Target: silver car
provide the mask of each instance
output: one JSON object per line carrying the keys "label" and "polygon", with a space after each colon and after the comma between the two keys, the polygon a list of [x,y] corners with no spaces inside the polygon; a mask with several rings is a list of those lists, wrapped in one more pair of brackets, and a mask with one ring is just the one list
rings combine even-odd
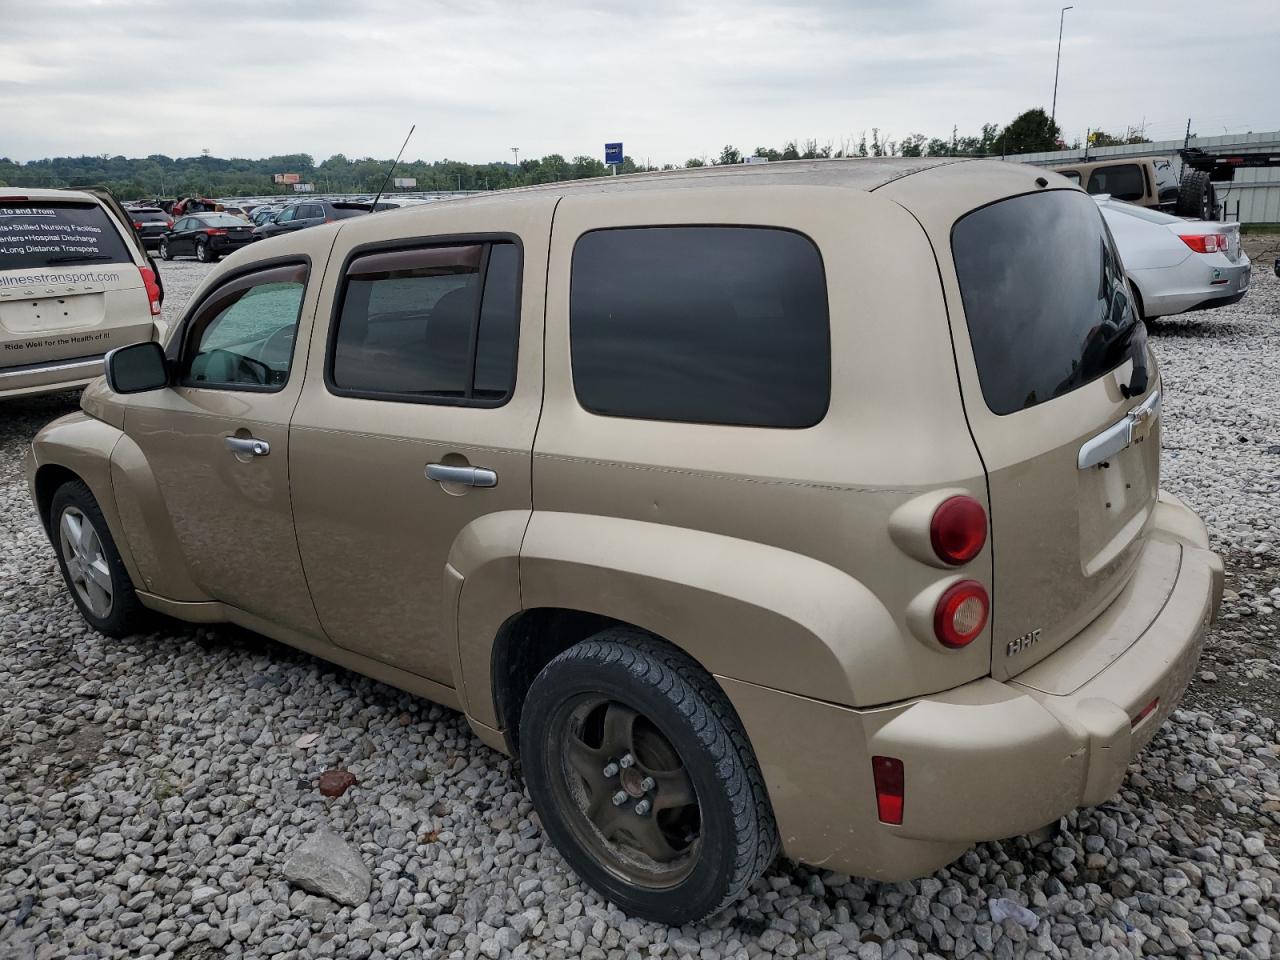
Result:
{"label": "silver car", "polygon": [[1251,263],[1240,244],[1240,224],[1184,219],[1154,209],[1142,207],[1100,195],[1095,199],[1115,240],[1144,319],[1227,305],[1240,301],[1249,289]]}

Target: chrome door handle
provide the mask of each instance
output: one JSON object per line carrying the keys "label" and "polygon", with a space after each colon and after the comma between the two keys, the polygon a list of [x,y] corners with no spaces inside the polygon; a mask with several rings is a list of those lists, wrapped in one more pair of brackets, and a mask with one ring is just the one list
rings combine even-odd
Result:
{"label": "chrome door handle", "polygon": [[457,466],[435,463],[426,465],[425,476],[430,479],[440,482],[450,482],[474,487],[487,488],[497,487],[498,479],[497,473],[489,468],[465,466]]}
{"label": "chrome door handle", "polygon": [[244,438],[229,436],[223,439],[228,450],[238,455],[248,455],[258,457],[269,455],[271,447],[268,441],[251,438]]}

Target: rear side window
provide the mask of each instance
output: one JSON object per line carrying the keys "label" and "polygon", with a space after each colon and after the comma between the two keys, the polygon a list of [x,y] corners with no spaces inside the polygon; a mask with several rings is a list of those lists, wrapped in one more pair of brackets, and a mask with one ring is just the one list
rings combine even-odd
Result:
{"label": "rear side window", "polygon": [[1074,170],[1059,170],[1060,175],[1066,178],[1074,184],[1079,185],[1081,181],[1081,177],[1079,172]]}
{"label": "rear side window", "polygon": [[952,247],[968,328],[984,398],[990,410],[999,415],[1015,413],[1069,392],[1115,369],[1127,356],[1128,338],[1136,318],[1128,299],[1118,256],[1095,201],[1076,191],[1060,190],[1011,198],[974,211],[957,222],[952,232]]}
{"label": "rear side window", "polygon": [[578,399],[585,409],[601,415],[654,420],[790,428],[810,427],[823,419],[829,403],[831,367],[827,293],[822,260],[814,242],[795,232],[772,228],[683,226],[610,229],[587,233],[578,240],[573,253],[570,318],[573,380]]}
{"label": "rear side window", "polygon": [[369,398],[494,406],[506,401],[514,386],[519,307],[520,249],[513,243],[497,242],[420,248],[373,253],[354,259],[348,267],[332,344],[328,375],[331,388],[337,393]]}
{"label": "rear side window", "polygon": [[107,212],[95,203],[74,203],[39,201],[27,202],[0,201],[0,270],[17,270],[79,264],[132,263],[132,259],[118,230]]}
{"label": "rear side window", "polygon": [[1109,194],[1117,199],[1129,201],[1140,200],[1145,196],[1144,178],[1140,167],[1134,164],[1095,169],[1090,176],[1087,187],[1088,194]]}

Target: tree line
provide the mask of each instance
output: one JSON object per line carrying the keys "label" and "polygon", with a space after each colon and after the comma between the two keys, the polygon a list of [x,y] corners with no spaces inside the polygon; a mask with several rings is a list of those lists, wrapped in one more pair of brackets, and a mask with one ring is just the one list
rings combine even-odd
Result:
{"label": "tree line", "polygon": [[[21,163],[0,157],[0,186],[63,188],[103,184],[121,199],[189,196],[261,196],[293,194],[292,186],[273,182],[276,174],[294,174],[321,193],[374,193],[382,185],[392,161],[372,158],[351,159],[338,153],[318,163],[308,153],[288,154],[255,159],[216,157],[206,154],[178,159],[155,153],[142,159],[108,155],[52,158]],[[1041,108],[1025,111],[1007,125],[983,124],[979,134],[929,138],[917,133],[897,139],[882,134],[879,128],[839,142],[791,141],[778,148],[760,146],[746,156],[737,146],[726,145],[718,155],[693,157],[680,164],[647,165],[627,156],[617,173],[739,163],[750,154],[770,160],[898,156],[1009,156],[1065,147],[1058,128]],[[417,191],[489,190],[608,175],[609,170],[598,157],[550,155],[513,162],[470,163],[448,160],[401,162],[394,175],[417,179]],[[1131,128],[1119,136],[1097,131],[1089,136],[1090,144],[1147,142]]]}

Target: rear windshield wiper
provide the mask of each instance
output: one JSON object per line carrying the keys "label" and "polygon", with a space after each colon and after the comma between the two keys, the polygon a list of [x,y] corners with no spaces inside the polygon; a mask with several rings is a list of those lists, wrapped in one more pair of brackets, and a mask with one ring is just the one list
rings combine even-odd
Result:
{"label": "rear windshield wiper", "polygon": [[85,254],[50,258],[46,262],[50,264],[73,262],[88,261],[113,260],[113,256],[102,254],[95,255]]}

